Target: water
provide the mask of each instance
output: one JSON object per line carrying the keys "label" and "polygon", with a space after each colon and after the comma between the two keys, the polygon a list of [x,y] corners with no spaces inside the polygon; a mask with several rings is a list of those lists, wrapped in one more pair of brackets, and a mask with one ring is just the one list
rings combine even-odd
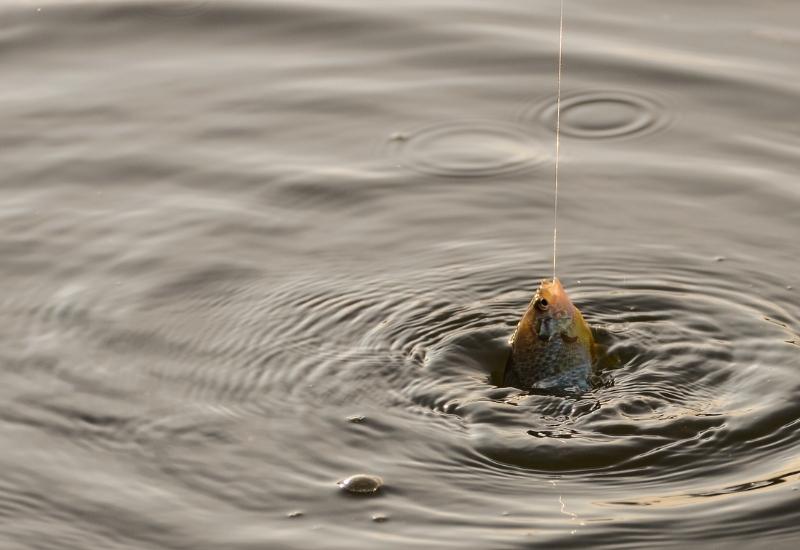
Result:
{"label": "water", "polygon": [[[88,548],[298,549],[608,547],[793,547],[800,536],[800,322],[797,265],[800,216],[797,48],[797,2],[567,2],[559,212],[559,276],[605,346],[621,360],[604,385],[581,397],[529,396],[489,383],[506,356],[505,342],[550,263],[558,2],[450,0],[381,2],[347,0],[154,3],[8,0],[0,7],[0,174],[0,319],[0,546],[7,549]],[[375,495],[350,495],[336,483],[356,474],[379,476],[385,484]]]}

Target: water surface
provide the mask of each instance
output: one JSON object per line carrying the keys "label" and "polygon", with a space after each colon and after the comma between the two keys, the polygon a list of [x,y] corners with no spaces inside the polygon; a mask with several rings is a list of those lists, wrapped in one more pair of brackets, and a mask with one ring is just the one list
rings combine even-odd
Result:
{"label": "water surface", "polygon": [[[504,362],[507,340],[541,277],[550,276],[558,2],[438,0],[193,1],[166,3],[7,0],[0,9],[0,276],[0,539],[2,548],[202,549],[640,547],[793,547],[800,536],[800,306],[797,256],[800,219],[797,2],[567,1],[558,274],[605,346],[621,360],[605,384],[582,396],[529,395],[491,384],[492,371]],[[386,485],[374,496],[347,496],[336,482],[361,473],[380,476]]]}

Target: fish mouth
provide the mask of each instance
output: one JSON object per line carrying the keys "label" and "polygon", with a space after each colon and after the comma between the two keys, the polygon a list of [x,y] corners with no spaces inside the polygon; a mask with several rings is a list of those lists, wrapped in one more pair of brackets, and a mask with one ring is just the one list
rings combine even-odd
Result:
{"label": "fish mouth", "polygon": [[558,325],[557,320],[551,317],[539,318],[536,329],[537,336],[540,341],[547,342],[551,340],[558,330]]}
{"label": "fish mouth", "polygon": [[569,325],[572,321],[571,317],[561,316],[557,318],[548,316],[537,318],[536,331],[537,336],[540,341],[550,341],[555,337],[559,337],[569,344],[577,340],[569,335]]}

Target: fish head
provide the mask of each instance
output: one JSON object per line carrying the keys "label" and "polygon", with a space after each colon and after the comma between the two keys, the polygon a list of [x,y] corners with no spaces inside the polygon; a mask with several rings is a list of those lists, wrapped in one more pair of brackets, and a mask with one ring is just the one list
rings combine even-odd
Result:
{"label": "fish head", "polygon": [[537,335],[540,340],[548,340],[558,335],[566,335],[570,336],[574,334],[575,315],[577,310],[558,279],[542,280],[529,306],[532,324]]}

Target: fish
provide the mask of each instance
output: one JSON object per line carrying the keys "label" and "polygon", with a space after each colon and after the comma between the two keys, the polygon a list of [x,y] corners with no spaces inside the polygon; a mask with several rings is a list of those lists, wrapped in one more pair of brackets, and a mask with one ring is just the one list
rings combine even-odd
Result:
{"label": "fish", "polygon": [[597,349],[591,329],[557,278],[542,280],[533,298],[509,340],[511,350],[507,361],[503,378],[503,385],[529,391],[583,392],[590,389],[593,369],[597,361]]}

